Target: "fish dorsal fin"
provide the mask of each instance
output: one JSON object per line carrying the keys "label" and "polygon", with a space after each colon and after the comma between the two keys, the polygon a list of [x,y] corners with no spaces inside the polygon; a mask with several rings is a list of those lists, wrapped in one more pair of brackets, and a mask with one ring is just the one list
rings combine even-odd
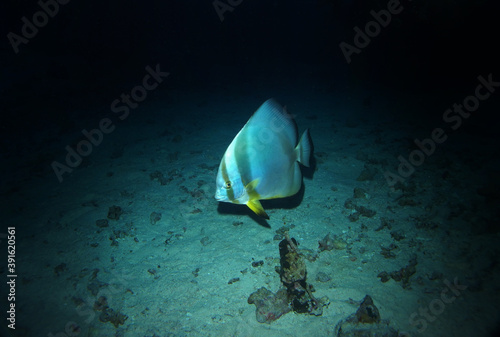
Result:
{"label": "fish dorsal fin", "polygon": [[267,138],[269,132],[277,134],[283,134],[294,148],[297,144],[298,136],[297,127],[293,119],[280,104],[273,99],[267,99],[252,116],[245,126],[245,127],[254,129],[257,133],[254,135],[261,135],[258,139],[263,138]]}
{"label": "fish dorsal fin", "polygon": [[246,205],[256,214],[261,217],[267,220],[269,220],[269,217],[263,208],[259,200],[249,200]]}

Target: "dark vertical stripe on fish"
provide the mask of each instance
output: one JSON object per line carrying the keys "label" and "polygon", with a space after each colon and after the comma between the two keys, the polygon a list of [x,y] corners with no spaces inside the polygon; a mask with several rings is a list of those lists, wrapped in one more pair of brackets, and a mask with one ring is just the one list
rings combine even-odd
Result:
{"label": "dark vertical stripe on fish", "polygon": [[[237,154],[235,152],[235,161],[237,165],[238,173],[240,176],[243,186],[246,186],[251,180],[252,174],[251,170],[252,162],[250,156],[253,150],[250,146],[250,140],[246,138],[249,137],[249,132],[243,134],[241,135],[245,137],[238,138],[238,146],[236,147],[239,150]],[[241,160],[237,159],[241,158]]]}
{"label": "dark vertical stripe on fish", "polygon": [[[227,171],[226,162],[226,158],[224,158],[223,162],[222,160],[221,173],[225,183],[230,182]],[[234,193],[232,187],[230,188],[225,190],[227,191],[226,193],[229,200],[234,201]]]}

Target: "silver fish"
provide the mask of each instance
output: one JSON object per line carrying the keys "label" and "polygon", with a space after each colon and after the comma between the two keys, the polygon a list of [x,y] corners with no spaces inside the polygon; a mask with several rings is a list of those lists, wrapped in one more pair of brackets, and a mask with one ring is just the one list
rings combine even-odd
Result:
{"label": "silver fish", "polygon": [[308,129],[304,132],[298,143],[297,127],[292,117],[284,108],[273,99],[269,99],[263,103],[234,138],[227,149],[221,161],[217,175],[215,199],[222,202],[228,202],[236,204],[245,204],[254,212],[265,219],[269,219],[259,200],[289,197],[297,193],[302,185],[302,175],[299,163],[309,167],[309,161],[312,151],[312,143]]}

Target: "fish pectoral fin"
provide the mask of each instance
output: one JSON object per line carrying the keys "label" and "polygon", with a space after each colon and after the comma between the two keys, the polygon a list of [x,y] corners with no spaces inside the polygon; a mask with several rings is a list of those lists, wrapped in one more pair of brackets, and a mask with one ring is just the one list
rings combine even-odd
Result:
{"label": "fish pectoral fin", "polygon": [[267,220],[269,220],[269,217],[263,208],[259,200],[251,200],[246,203],[246,204],[254,213],[263,218]]}
{"label": "fish pectoral fin", "polygon": [[259,183],[261,179],[259,178],[253,180],[246,185],[245,184],[245,189],[249,197],[253,199],[257,199],[259,196],[257,192],[256,193],[256,188]]}
{"label": "fish pectoral fin", "polygon": [[263,218],[269,221],[269,217],[263,208],[259,200],[260,196],[258,192],[257,193],[256,188],[259,183],[261,179],[259,178],[253,180],[245,186],[246,191],[250,199],[246,204],[254,213]]}

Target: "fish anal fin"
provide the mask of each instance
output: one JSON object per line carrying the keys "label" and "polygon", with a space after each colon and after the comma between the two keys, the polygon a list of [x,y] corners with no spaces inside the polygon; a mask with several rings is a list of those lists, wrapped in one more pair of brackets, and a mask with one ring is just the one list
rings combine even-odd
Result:
{"label": "fish anal fin", "polygon": [[246,205],[256,214],[261,217],[267,220],[269,220],[269,217],[263,208],[259,200],[249,200]]}

